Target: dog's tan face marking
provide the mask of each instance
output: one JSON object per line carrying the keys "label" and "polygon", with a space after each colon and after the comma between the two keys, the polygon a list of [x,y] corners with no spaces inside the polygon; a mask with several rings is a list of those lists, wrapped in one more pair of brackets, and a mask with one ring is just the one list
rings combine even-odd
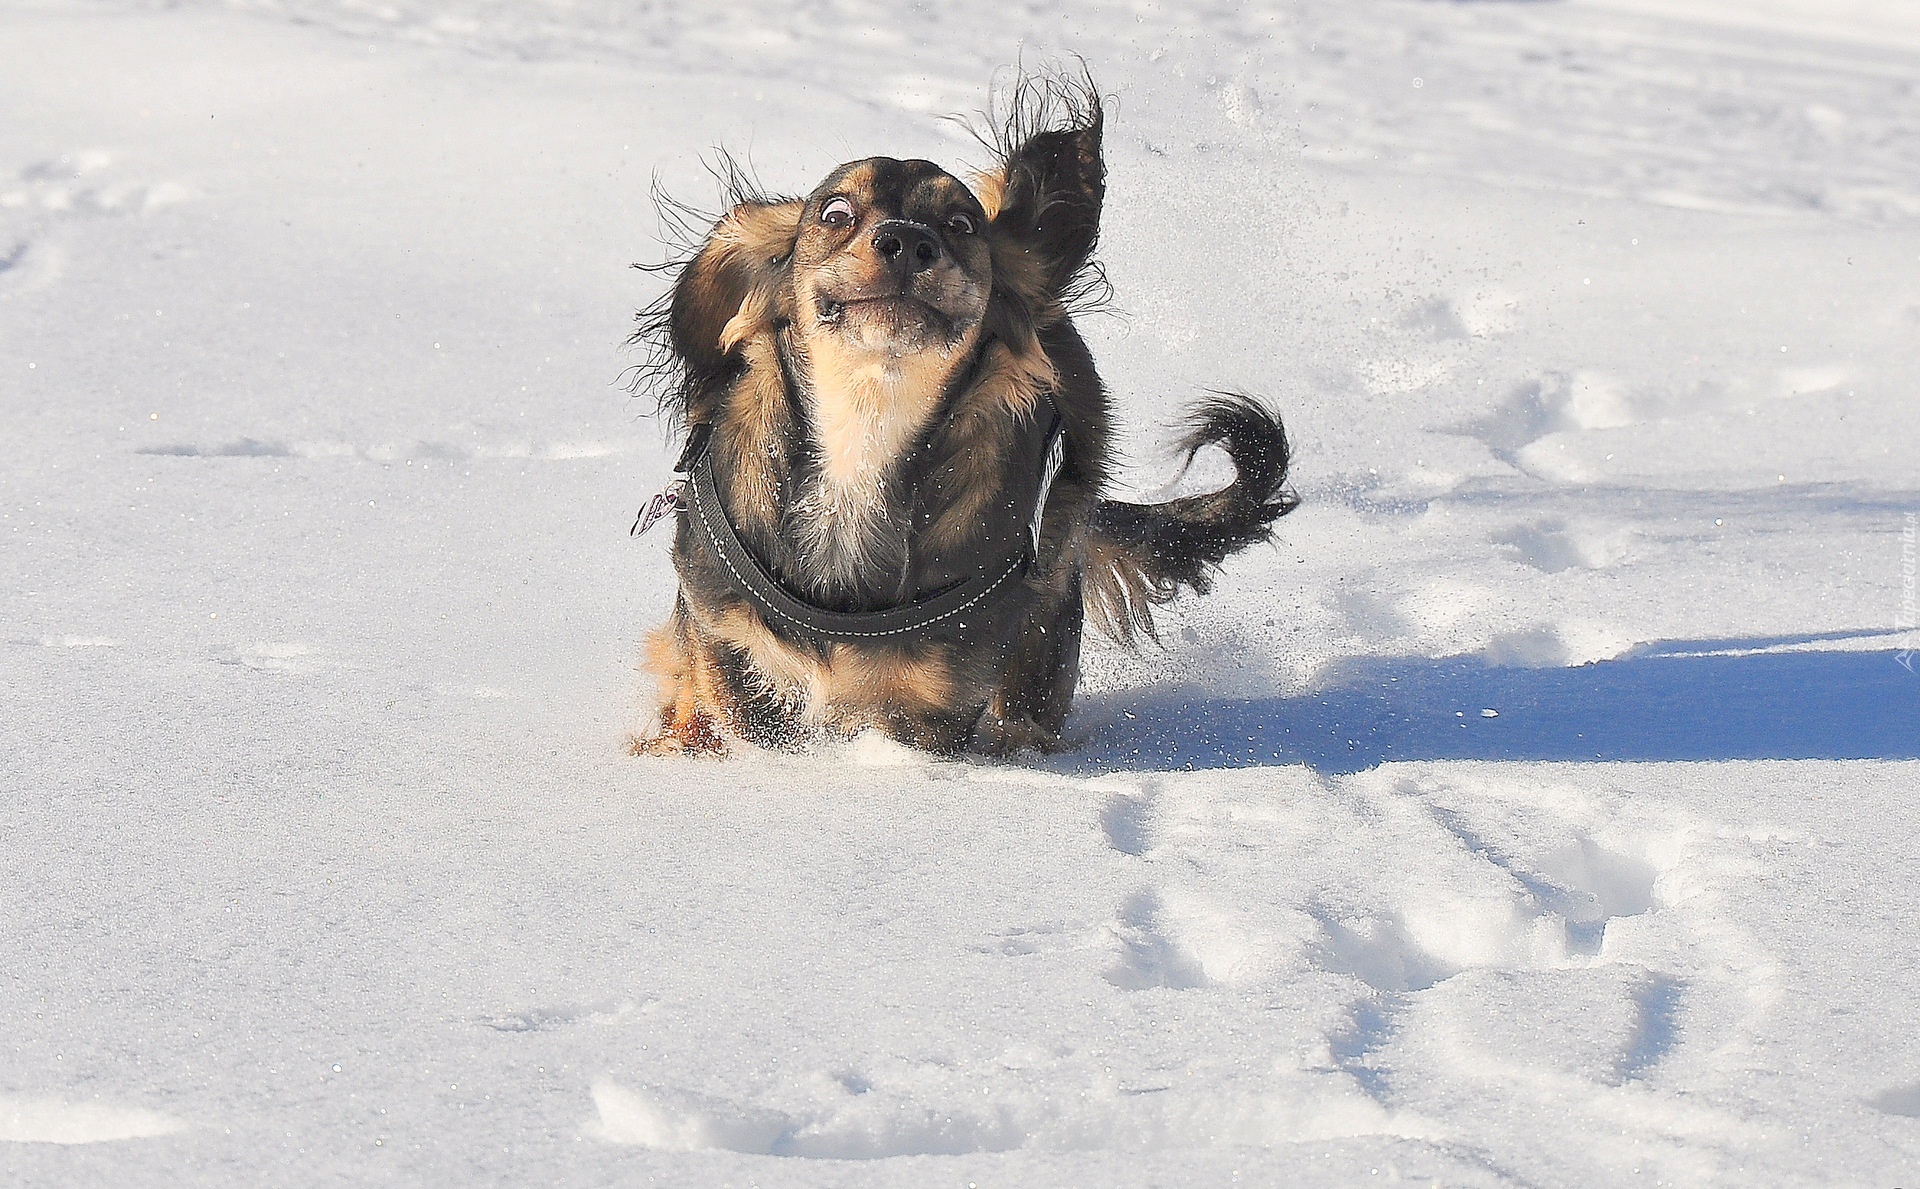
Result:
{"label": "dog's tan face marking", "polygon": [[984,235],[989,220],[979,202],[962,182],[930,162],[872,158],[837,168],[805,201],[793,258],[798,333],[811,345],[833,339],[862,352],[899,358],[930,351],[950,355],[971,337],[985,313],[992,288],[993,262]]}
{"label": "dog's tan face marking", "polygon": [[887,493],[898,460],[912,447],[936,412],[953,374],[971,361],[993,289],[994,267],[985,212],[966,185],[929,162],[873,158],[839,167],[803,203],[792,256],[792,317],[789,334],[806,376],[802,386],[821,482],[798,499],[794,521],[798,543],[814,574],[845,585],[900,551],[906,524],[889,515]]}

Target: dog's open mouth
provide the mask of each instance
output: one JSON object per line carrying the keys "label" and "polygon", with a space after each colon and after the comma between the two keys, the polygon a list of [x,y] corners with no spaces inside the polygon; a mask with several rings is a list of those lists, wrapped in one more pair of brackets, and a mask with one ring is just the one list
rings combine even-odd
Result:
{"label": "dog's open mouth", "polygon": [[828,298],[823,295],[818,301],[818,319],[823,326],[850,331],[865,336],[877,335],[884,339],[913,346],[951,339],[955,334],[954,319],[922,299],[901,292],[858,297]]}
{"label": "dog's open mouth", "polygon": [[827,323],[839,322],[850,308],[889,313],[897,316],[909,314],[930,318],[943,318],[939,311],[919,299],[907,294],[900,293],[838,299],[822,297],[818,304],[820,320]]}

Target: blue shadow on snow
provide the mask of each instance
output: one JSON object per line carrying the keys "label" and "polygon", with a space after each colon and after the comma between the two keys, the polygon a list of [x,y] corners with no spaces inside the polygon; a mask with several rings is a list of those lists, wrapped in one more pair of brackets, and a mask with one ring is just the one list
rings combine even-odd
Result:
{"label": "blue shadow on snow", "polygon": [[1179,770],[1303,763],[1325,774],[1355,773],[1386,762],[1419,760],[1688,761],[1751,759],[1920,759],[1920,678],[1888,651],[1751,652],[1783,641],[1666,642],[1614,660],[1560,668],[1496,668],[1477,658],[1367,658],[1338,665],[1322,689],[1297,696],[1238,699],[1174,692],[1135,691],[1094,701],[1078,721],[1092,728],[1083,744],[1060,759],[1073,770]]}

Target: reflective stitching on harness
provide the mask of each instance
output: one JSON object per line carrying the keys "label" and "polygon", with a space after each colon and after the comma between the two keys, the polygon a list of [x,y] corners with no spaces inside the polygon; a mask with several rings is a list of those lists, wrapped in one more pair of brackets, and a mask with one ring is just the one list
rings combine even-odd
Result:
{"label": "reflective stitching on harness", "polygon": [[[752,597],[753,584],[733,565],[724,548],[715,548],[708,551],[716,556],[734,577],[743,598],[758,609],[772,612],[805,632],[830,638],[841,637],[874,638],[906,634],[919,631],[972,608],[1000,589],[1004,583],[1026,564],[1024,558],[1016,559],[993,583],[971,599],[948,611],[918,624],[901,628],[868,632],[837,629],[825,630],[807,623],[782,609],[770,599]],[[705,500],[696,498],[690,502],[697,513],[708,536],[718,544],[719,537],[708,514]]]}
{"label": "reflective stitching on harness", "polygon": [[[713,457],[708,448],[712,425],[693,426],[675,473],[686,475],[686,498],[677,511],[689,513],[703,551],[715,556],[731,578],[734,592],[764,617],[770,616],[807,635],[830,640],[882,639],[924,631],[971,610],[1004,591],[1010,580],[1038,564],[1040,530],[1053,482],[1064,460],[1064,424],[1048,397],[1042,393],[1039,408],[1051,421],[1043,440],[1039,481],[1030,521],[1023,524],[1028,546],[982,587],[983,573],[919,602],[864,612],[838,612],[819,607],[788,591],[742,541],[727,514],[715,482]],[[885,621],[899,622],[908,620],[902,627],[864,630],[845,624]]]}

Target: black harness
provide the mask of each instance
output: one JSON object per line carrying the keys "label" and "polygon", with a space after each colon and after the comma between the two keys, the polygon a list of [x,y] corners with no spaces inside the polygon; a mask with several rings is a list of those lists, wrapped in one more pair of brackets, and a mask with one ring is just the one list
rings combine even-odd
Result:
{"label": "black harness", "polygon": [[732,588],[760,611],[770,625],[818,638],[855,642],[899,638],[930,629],[987,604],[1026,576],[1037,559],[1041,524],[1051,486],[1064,460],[1063,422],[1051,399],[1043,393],[1036,404],[1036,423],[1047,425],[1038,489],[1027,532],[1016,535],[1016,547],[968,578],[918,599],[865,613],[834,611],[808,602],[785,587],[745,545],[728,516],[715,481],[710,423],[693,426],[675,471],[675,482],[638,517],[633,531],[637,536],[670,510],[685,513],[689,528],[726,571]]}

